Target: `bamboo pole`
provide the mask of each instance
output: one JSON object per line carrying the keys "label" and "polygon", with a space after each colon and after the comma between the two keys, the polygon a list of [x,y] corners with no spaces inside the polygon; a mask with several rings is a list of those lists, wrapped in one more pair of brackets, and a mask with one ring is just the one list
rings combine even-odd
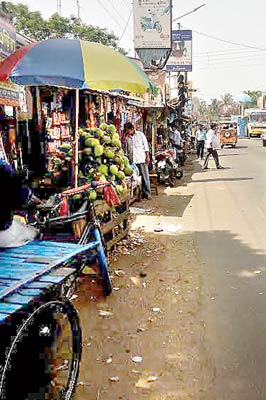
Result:
{"label": "bamboo pole", "polygon": [[79,89],[76,89],[76,95],[75,104],[76,108],[75,117],[75,157],[74,176],[74,183],[75,187],[78,187],[78,182],[79,162],[79,130],[78,132],[79,124]]}

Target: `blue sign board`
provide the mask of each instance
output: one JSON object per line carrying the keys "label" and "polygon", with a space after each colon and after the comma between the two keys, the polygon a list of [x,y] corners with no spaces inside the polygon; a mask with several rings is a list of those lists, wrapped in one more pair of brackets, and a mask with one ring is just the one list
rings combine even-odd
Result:
{"label": "blue sign board", "polygon": [[242,138],[246,137],[246,127],[248,122],[247,119],[243,118],[238,118],[237,124],[238,124],[240,136]]}
{"label": "blue sign board", "polygon": [[182,71],[188,71],[188,72],[192,71],[192,30],[173,30],[172,33],[172,51],[167,63],[166,67],[167,71],[177,72]]}

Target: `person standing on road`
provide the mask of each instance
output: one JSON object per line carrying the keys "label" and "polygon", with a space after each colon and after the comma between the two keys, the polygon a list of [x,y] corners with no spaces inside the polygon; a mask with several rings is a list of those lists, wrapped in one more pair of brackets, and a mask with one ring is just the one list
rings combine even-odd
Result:
{"label": "person standing on road", "polygon": [[195,137],[196,137],[197,143],[197,152],[198,160],[203,160],[204,153],[204,149],[206,137],[206,132],[205,128],[201,125],[199,125],[198,129],[197,129]]}
{"label": "person standing on road", "polygon": [[216,166],[217,169],[223,169],[223,168],[219,163],[219,159],[217,150],[219,147],[218,139],[216,134],[217,130],[217,125],[215,124],[211,124],[209,131],[207,133],[206,142],[207,154],[205,158],[204,163],[202,168],[204,169],[208,169],[208,163],[210,156],[213,156]]}
{"label": "person standing on road", "polygon": [[140,174],[142,178],[142,197],[151,200],[151,191],[149,173],[148,166],[150,162],[150,156],[148,143],[146,137],[143,132],[135,130],[134,126],[130,122],[126,124],[125,128],[127,136],[126,139],[126,152],[128,157],[130,161],[135,163],[138,168]]}

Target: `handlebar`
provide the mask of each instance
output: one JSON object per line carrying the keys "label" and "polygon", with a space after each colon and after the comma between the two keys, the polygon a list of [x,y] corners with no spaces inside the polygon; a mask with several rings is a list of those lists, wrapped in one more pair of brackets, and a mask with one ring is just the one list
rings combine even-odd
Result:
{"label": "handlebar", "polygon": [[96,190],[100,188],[104,188],[108,186],[112,186],[110,182],[103,182],[105,183],[95,186],[97,187],[92,187],[92,185],[88,183],[76,188],[69,189],[62,192],[61,195],[62,197],[66,196],[70,196],[75,194],[79,194],[83,192],[92,190]]}

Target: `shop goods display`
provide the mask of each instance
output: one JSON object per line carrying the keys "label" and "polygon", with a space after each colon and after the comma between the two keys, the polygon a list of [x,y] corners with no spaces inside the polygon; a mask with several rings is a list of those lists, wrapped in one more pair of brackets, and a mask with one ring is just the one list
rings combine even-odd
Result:
{"label": "shop goods display", "polygon": [[[132,176],[133,172],[133,168],[131,167],[128,159],[123,151],[119,135],[114,125],[109,125],[103,122],[99,128],[91,129],[83,128],[79,128],[80,141],[79,162],[80,166],[79,175],[79,184],[90,183],[96,188],[99,182],[103,182],[107,181],[112,182],[118,195],[120,195],[127,192],[127,188],[126,177]],[[89,194],[92,200],[97,199],[97,193],[93,191]]]}

